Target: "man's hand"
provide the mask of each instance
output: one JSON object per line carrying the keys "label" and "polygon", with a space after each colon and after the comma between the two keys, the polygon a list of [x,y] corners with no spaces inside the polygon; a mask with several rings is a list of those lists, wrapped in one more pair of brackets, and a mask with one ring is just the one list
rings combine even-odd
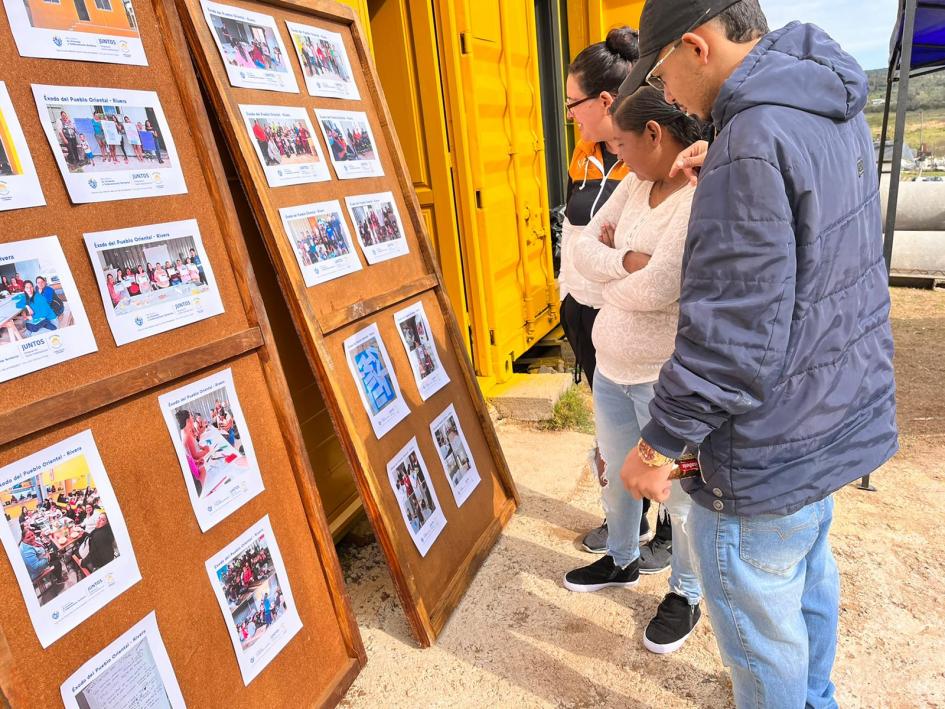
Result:
{"label": "man's hand", "polygon": [[651,257],[648,255],[640,252],[628,251],[623,258],[623,266],[627,273],[633,273],[642,269],[647,265]]}
{"label": "man's hand", "polygon": [[707,141],[701,140],[694,143],[679,154],[669,172],[669,177],[673,177],[681,170],[685,173],[688,178],[691,185],[696,186],[698,179],[698,173],[705,160],[709,145]]}
{"label": "man's hand", "polygon": [[611,224],[602,224],[600,230],[599,241],[609,247],[614,248],[615,229],[615,225]]}
{"label": "man's hand", "polygon": [[663,502],[668,498],[671,488],[671,483],[669,476],[673,466],[672,462],[659,468],[646,465],[641,459],[635,445],[625,459],[621,472],[621,478],[625,487],[636,500],[645,497],[657,502]]}

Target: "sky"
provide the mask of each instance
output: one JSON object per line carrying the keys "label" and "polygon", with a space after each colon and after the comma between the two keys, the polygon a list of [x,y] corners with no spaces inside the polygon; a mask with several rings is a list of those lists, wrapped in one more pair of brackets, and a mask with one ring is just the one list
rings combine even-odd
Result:
{"label": "sky", "polygon": [[818,25],[834,38],[842,47],[856,58],[865,70],[887,67],[889,43],[898,10],[898,0],[760,0],[772,30],[781,27],[794,19]]}

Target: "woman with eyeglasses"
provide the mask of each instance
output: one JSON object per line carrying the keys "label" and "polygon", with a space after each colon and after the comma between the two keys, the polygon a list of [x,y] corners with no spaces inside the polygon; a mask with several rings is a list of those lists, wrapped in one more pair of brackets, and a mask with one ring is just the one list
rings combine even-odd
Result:
{"label": "woman with eyeglasses", "polygon": [[[573,246],[582,229],[603,206],[628,172],[626,165],[619,159],[614,139],[615,129],[610,111],[619,89],[639,55],[638,32],[624,25],[610,30],[605,41],[591,44],[579,53],[569,67],[566,85],[566,115],[579,129],[580,137],[571,159],[562,241],[559,281],[562,327],[575,354],[578,377],[582,371],[589,386],[593,387],[596,354],[591,335],[595,319],[602,303],[601,286],[577,273],[573,261]],[[655,573],[668,567],[671,541],[670,524],[665,518],[657,526],[656,538],[645,550],[645,572]],[[583,536],[582,547],[590,553],[604,553],[607,548],[607,520]],[[645,506],[641,522],[641,539],[646,542],[650,535]],[[603,466],[595,449],[593,462],[602,485]]]}

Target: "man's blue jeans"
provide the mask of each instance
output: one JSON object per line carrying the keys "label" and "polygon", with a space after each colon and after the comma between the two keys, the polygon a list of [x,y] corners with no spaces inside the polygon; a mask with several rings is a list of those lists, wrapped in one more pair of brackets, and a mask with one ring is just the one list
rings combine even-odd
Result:
{"label": "man's blue jeans", "polygon": [[[607,482],[602,493],[608,528],[608,553],[617,565],[626,566],[639,557],[639,532],[643,501],[633,498],[621,482],[620,471],[629,452],[639,441],[642,427],[650,420],[648,404],[654,397],[654,382],[632,385],[617,384],[606,378],[599,369],[595,371],[593,393],[598,441],[601,456],[605,462]],[[673,532],[672,569],[669,583],[671,591],[687,598],[692,606],[700,602],[701,592],[684,524],[692,504],[691,499],[682,489],[678,481],[674,481],[669,498],[665,504],[670,516]]]}
{"label": "man's blue jeans", "polygon": [[721,513],[693,504],[686,524],[700,574],[711,621],[725,665],[731,669],[737,708],[792,709],[837,707],[830,675],[836,651],[839,596],[839,577],[828,539],[833,510],[833,498],[829,497],[789,515],[763,515],[743,517]]}

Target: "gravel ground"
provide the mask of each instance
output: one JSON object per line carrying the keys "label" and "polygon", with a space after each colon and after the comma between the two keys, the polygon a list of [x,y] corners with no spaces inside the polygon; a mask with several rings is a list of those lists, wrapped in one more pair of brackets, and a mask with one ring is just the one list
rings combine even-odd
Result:
{"label": "gravel ground", "polygon": [[[642,648],[641,633],[666,589],[666,574],[644,577],[635,589],[575,595],[561,587],[562,574],[593,559],[576,547],[575,537],[600,522],[597,483],[583,463],[592,437],[575,432],[547,432],[500,420],[498,432],[523,501],[434,648],[420,651],[412,640],[380,551],[368,531],[350,536],[338,549],[370,660],[342,702],[347,707],[426,707],[539,706],[730,707],[730,686],[708,623],[703,623],[680,652],[658,658]],[[945,431],[938,414],[945,377],[945,292],[893,289],[893,309],[902,452],[872,477],[878,491],[870,494],[851,486],[838,492],[832,539],[842,578],[841,638],[834,675],[843,707],[900,707],[945,706],[945,637],[940,610],[945,593],[945,550],[936,535],[945,517]]]}

